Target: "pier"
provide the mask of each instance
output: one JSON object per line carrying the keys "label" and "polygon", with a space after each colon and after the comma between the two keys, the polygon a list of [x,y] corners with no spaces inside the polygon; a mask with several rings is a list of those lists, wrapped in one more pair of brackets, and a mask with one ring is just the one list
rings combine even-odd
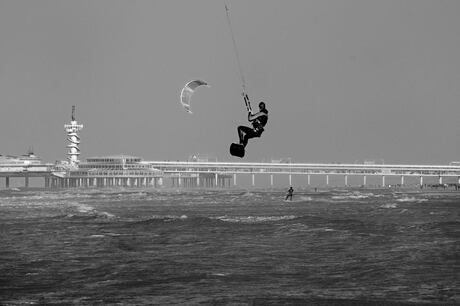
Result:
{"label": "pier", "polygon": [[[357,177],[360,182],[359,186],[367,187],[369,178],[377,177],[380,182],[380,186],[385,187],[390,178],[394,182],[396,177],[399,186],[405,186],[408,178],[416,179],[419,186],[423,186],[429,180],[441,186],[448,182],[452,184],[460,185],[460,166],[456,165],[378,165],[356,164],[300,163],[200,162],[144,161],[138,157],[121,156],[90,158],[78,168],[70,169],[65,169],[53,164],[36,164],[32,165],[10,164],[0,164],[0,177],[4,178],[6,188],[10,188],[10,178],[24,178],[24,187],[29,187],[29,178],[38,177],[45,179],[42,187],[49,188],[93,188],[116,187],[142,187],[157,188],[164,187],[187,188],[214,188],[257,187],[262,185],[260,177],[268,178],[268,186],[273,187],[280,178],[287,179],[288,185],[293,185],[293,177],[302,177],[305,182],[304,186],[311,186],[312,177],[321,177],[322,185],[330,186],[331,178],[340,178],[344,186],[350,186],[349,181],[353,176],[355,183]],[[239,177],[244,175],[250,177],[250,184],[239,185]]]}
{"label": "pier", "polygon": [[[331,186],[331,181],[340,178],[342,186],[370,186],[369,181],[379,179],[378,186],[385,187],[396,180],[398,186],[407,186],[409,180],[414,181],[421,187],[425,186],[429,180],[431,186],[444,186],[454,185],[457,190],[460,185],[460,163],[454,162],[448,165],[393,165],[366,163],[361,164],[329,163],[257,162],[222,162],[194,159],[190,161],[145,161],[138,157],[127,155],[116,155],[87,158],[85,162],[80,162],[80,137],[78,133],[84,126],[77,122],[73,105],[70,124],[65,124],[64,128],[67,134],[67,160],[54,163],[43,163],[30,149],[28,155],[16,156],[0,156],[0,178],[4,178],[4,188],[11,188],[10,178],[23,178],[25,183],[21,187],[30,187],[30,178],[42,178],[44,182],[40,187],[49,188],[84,188],[127,187],[159,188],[163,187],[184,188],[218,188],[280,186],[275,182],[284,180],[281,186],[294,185],[293,178],[303,178],[302,186],[313,186],[312,180],[321,178],[319,185]],[[240,177],[250,176],[250,183],[239,184]],[[263,182],[261,177],[269,177],[269,182]]]}
{"label": "pier", "polygon": [[421,187],[427,178],[436,179],[437,184],[444,184],[444,179],[455,180],[456,184],[460,184],[460,166],[454,165],[386,165],[310,163],[243,163],[221,162],[187,162],[151,161],[146,163],[155,168],[162,171],[165,177],[174,177],[178,186],[181,186],[181,180],[192,180],[192,186],[200,186],[200,177],[213,178],[212,186],[238,186],[238,175],[251,175],[251,187],[256,187],[256,176],[269,176],[269,185],[273,188],[276,177],[287,176],[289,185],[293,185],[293,177],[306,177],[306,186],[311,185],[312,176],[320,176],[324,178],[324,184],[328,187],[331,177],[342,177],[345,186],[349,186],[348,181],[350,177],[359,177],[363,180],[361,186],[366,186],[368,177],[379,177],[381,181],[380,186],[387,186],[386,182],[388,178],[398,178],[400,186],[404,186],[407,178],[417,178]]}

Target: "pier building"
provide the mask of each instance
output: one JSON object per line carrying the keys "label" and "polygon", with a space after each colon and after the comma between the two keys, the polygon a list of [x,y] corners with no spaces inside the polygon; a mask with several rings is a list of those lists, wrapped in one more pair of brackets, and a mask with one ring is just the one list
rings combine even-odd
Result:
{"label": "pier building", "polygon": [[124,155],[114,155],[116,156],[96,157],[88,158],[85,163],[80,163],[76,169],[71,169],[59,172],[55,172],[55,175],[52,179],[50,187],[55,188],[84,187],[151,187],[155,188],[163,185],[163,172],[157,169],[152,165],[144,162],[139,157]]}
{"label": "pier building", "polygon": [[5,155],[7,156],[0,155],[0,177],[5,177],[5,188],[10,188],[11,180],[12,178],[16,178],[23,179],[25,187],[29,187],[30,179],[33,178],[44,178],[46,182],[52,175],[53,164],[49,163],[43,163],[41,159],[37,156],[30,150],[27,154],[19,156]]}

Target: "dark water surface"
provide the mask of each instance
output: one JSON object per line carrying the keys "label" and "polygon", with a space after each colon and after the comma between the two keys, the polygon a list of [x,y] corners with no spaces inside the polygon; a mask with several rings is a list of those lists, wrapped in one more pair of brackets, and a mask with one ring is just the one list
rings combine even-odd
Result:
{"label": "dark water surface", "polygon": [[460,193],[450,192],[430,193],[383,190],[331,190],[318,192],[304,191],[294,193],[293,202],[284,202],[285,191],[206,190],[196,191],[113,190],[27,191],[0,191],[0,303],[4,305],[58,304],[71,305],[350,305],[460,304]]}

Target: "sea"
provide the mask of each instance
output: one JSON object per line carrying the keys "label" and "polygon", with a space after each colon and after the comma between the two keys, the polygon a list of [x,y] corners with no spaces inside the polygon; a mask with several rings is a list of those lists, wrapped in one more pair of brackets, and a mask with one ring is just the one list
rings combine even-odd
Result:
{"label": "sea", "polygon": [[326,189],[296,189],[292,201],[285,201],[286,189],[247,190],[243,189],[76,189],[71,190],[15,189],[0,190],[0,305],[460,305],[460,192],[423,190],[330,188]]}

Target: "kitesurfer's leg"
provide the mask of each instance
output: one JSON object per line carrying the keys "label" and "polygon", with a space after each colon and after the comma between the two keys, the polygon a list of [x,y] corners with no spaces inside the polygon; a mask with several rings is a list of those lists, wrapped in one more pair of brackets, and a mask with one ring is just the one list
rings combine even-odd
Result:
{"label": "kitesurfer's leg", "polygon": [[239,126],[238,128],[238,132],[240,139],[240,144],[246,147],[247,144],[249,139],[257,136],[253,129],[251,127],[243,126]]}
{"label": "kitesurfer's leg", "polygon": [[238,129],[239,141],[241,145],[246,146],[249,138],[253,138],[250,135],[252,131],[253,132],[252,128],[245,126],[238,126]]}
{"label": "kitesurfer's leg", "polygon": [[238,126],[237,129],[238,134],[239,138],[239,144],[243,144],[244,133],[243,130],[244,126]]}
{"label": "kitesurfer's leg", "polygon": [[250,127],[244,126],[238,126],[238,133],[241,146],[242,144],[245,148],[247,144],[249,139],[256,137],[260,137],[262,133],[262,131],[254,131],[254,129]]}

